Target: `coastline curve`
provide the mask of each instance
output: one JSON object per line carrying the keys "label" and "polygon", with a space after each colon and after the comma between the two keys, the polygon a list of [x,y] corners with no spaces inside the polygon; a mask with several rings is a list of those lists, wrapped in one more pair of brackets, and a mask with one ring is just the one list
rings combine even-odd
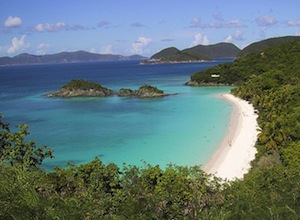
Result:
{"label": "coastline curve", "polygon": [[259,132],[258,131],[257,115],[252,104],[250,104],[246,101],[236,97],[231,94],[227,93],[225,94],[221,94],[220,97],[231,103],[233,106],[233,111],[231,115],[230,123],[227,134],[216,151],[213,155],[209,161],[204,167],[204,171],[210,174],[214,174],[218,177],[229,180],[240,179],[248,172],[251,167],[250,163],[254,159],[257,152],[255,145],[257,138]]}

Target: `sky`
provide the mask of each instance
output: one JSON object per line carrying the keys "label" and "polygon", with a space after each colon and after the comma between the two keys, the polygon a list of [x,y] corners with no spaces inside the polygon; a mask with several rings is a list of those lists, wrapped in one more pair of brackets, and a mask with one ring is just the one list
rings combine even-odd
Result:
{"label": "sky", "polygon": [[173,46],[181,50],[201,44],[208,45],[223,42],[233,43],[241,49],[252,43],[269,38],[289,35],[300,36],[300,0],[231,0],[227,1],[221,0],[134,0],[0,0],[0,57],[7,56],[12,57],[22,53],[28,53],[36,55],[52,54],[64,51],[74,51],[83,50],[95,53],[129,55],[137,54],[149,57],[163,49]]}

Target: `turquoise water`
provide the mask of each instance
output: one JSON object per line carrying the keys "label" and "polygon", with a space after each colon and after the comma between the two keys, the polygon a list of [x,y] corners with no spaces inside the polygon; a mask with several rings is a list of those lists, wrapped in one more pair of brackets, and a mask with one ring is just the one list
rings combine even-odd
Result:
{"label": "turquoise water", "polygon": [[[229,122],[232,106],[216,95],[229,91],[231,87],[188,87],[183,85],[193,72],[217,64],[215,63],[141,66],[134,62],[86,64],[10,67],[0,68],[1,85],[0,96],[0,110],[7,120],[14,125],[20,123],[28,123],[31,132],[30,139],[34,139],[40,145],[46,145],[54,150],[55,160],[48,160],[44,163],[45,167],[50,169],[56,166],[65,166],[67,162],[77,164],[86,163],[98,156],[106,163],[114,162],[121,167],[123,163],[135,165],[141,165],[145,162],[154,165],[159,165],[163,167],[170,163],[181,165],[198,165],[205,164],[212,155],[225,135]],[[74,98],[70,99],[48,98],[41,94],[58,89],[67,81],[74,78],[83,78],[98,81],[103,85],[116,90],[122,87],[129,87],[134,89],[144,84],[154,85],[168,93],[176,93],[176,95],[155,99],[124,98],[115,96],[102,98]]]}

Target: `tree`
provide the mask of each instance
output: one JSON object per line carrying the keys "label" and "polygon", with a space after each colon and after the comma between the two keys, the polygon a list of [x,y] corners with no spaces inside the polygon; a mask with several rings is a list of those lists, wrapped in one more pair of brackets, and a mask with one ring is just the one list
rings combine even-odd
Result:
{"label": "tree", "polygon": [[21,165],[30,168],[39,166],[45,158],[53,158],[52,151],[45,146],[37,147],[34,141],[26,142],[25,137],[31,133],[28,130],[28,126],[25,124],[18,125],[18,129],[15,133],[11,132],[8,124],[2,122],[2,116],[0,113],[0,161],[5,164],[9,164],[13,166],[17,165]]}

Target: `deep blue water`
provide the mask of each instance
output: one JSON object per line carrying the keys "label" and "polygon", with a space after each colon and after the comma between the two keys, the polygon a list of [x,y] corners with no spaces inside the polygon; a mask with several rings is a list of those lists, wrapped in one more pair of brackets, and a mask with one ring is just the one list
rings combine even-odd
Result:
{"label": "deep blue water", "polygon": [[[206,163],[224,136],[229,122],[232,106],[223,100],[217,97],[217,94],[230,91],[230,87],[188,87],[183,85],[194,72],[198,71],[217,64],[220,62],[181,64],[139,65],[139,61],[118,61],[90,63],[80,63],[0,67],[0,111],[4,116],[4,120],[14,126],[21,123],[27,123],[31,132],[29,139],[36,140],[38,145],[46,145],[54,150],[55,160],[48,160],[43,164],[47,169],[56,166],[65,166],[67,162],[78,164],[87,162],[98,156],[106,163],[113,162],[120,166],[124,163],[136,165],[142,165],[144,161],[154,165],[158,164],[163,167],[171,162],[180,165],[198,165]],[[82,79],[91,80],[116,91],[121,88],[130,88],[135,89],[145,84],[156,86],[168,93],[177,93],[177,95],[154,99],[121,98],[116,96],[100,98],[74,98],[70,99],[48,98],[42,95],[58,89],[72,79]]]}

